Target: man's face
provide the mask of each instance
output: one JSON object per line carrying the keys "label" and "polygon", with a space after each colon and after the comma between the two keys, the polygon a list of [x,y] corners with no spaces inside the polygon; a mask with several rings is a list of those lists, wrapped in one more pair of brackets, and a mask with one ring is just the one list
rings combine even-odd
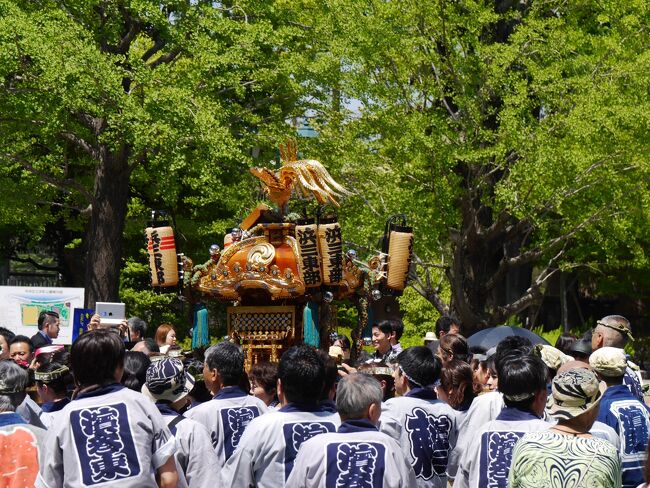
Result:
{"label": "man's face", "polygon": [[390,340],[393,334],[386,334],[377,327],[372,327],[372,342],[375,349],[381,354],[385,354],[389,350],[390,346]]}
{"label": "man's face", "polygon": [[9,346],[4,336],[0,335],[0,360],[9,359],[10,357],[10,353]]}
{"label": "man's face", "polygon": [[58,337],[60,328],[60,322],[59,318],[51,317],[47,323],[43,328],[43,329],[50,338],[54,339]]}
{"label": "man's face", "polygon": [[142,340],[142,337],[140,336],[140,332],[136,330],[133,328],[129,327],[130,339],[132,342],[136,342]]}
{"label": "man's face", "polygon": [[18,342],[10,345],[10,355],[11,359],[17,363],[22,366],[29,365],[32,359],[29,345],[24,342]]}

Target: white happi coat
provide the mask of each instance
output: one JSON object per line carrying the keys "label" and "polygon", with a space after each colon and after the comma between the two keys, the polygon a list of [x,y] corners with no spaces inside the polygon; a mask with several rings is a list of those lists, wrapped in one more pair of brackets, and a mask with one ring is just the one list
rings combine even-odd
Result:
{"label": "white happi coat", "polygon": [[163,404],[156,404],[175,439],[175,456],[179,480],[178,488],[211,488],[217,484],[219,477],[216,467],[217,457],[212,447],[209,433],[206,427],[191,419],[182,417],[168,406]]}
{"label": "white happi coat", "polygon": [[462,417],[462,421],[458,423],[458,438],[455,446],[450,454],[448,468],[448,474],[450,478],[455,478],[459,463],[468,446],[476,441],[476,435],[483,426],[497,417],[504,405],[502,394],[497,391],[493,391],[477,396],[473,401],[469,409]]}
{"label": "white happi coat", "polygon": [[235,451],[245,430],[252,420],[268,411],[264,402],[256,397],[249,395],[236,385],[220,389],[212,400],[203,403],[187,411],[185,416],[198,422],[206,427],[210,434],[212,446],[217,456],[216,462],[213,468],[216,473],[220,472],[227,461]]}
{"label": "white happi coat", "polygon": [[319,406],[299,406],[295,404],[288,404],[277,411],[271,412],[254,419],[246,429],[235,452],[225,465],[221,475],[222,485],[229,488],[247,488],[254,486],[261,488],[282,488],[291,473],[299,447],[307,440],[319,434],[336,431],[341,422],[338,414],[325,411]]}
{"label": "white happi coat", "polygon": [[68,398],[65,398],[60,400],[52,402],[46,402],[41,405],[41,410],[39,418],[44,427],[48,429],[56,423],[56,419],[61,413],[63,409],[70,401]]}
{"label": "white happi coat", "polygon": [[460,463],[454,483],[454,488],[507,488],[508,477],[512,460],[512,452],[517,441],[527,432],[546,430],[553,425],[530,413],[513,408],[504,407],[496,419],[485,424],[482,429],[474,432],[474,441],[468,444]]}
{"label": "white happi coat", "polygon": [[41,467],[36,484],[38,488],[70,487],[117,486],[125,488],[157,487],[155,473],[174,453],[174,440],[155,404],[141,394],[117,384],[113,384],[80,395],[63,409],[55,424],[48,431],[46,441],[47,463]]}
{"label": "white happi coat", "polygon": [[447,404],[437,399],[433,390],[417,388],[408,392],[406,396],[391,398],[384,403],[380,421],[380,430],[398,441],[407,460],[414,470],[418,487],[447,488],[447,468],[449,452],[455,446],[457,435],[456,412]]}
{"label": "white happi coat", "polygon": [[25,421],[31,425],[42,428],[48,428],[43,423],[40,418],[42,411],[41,407],[28,395],[26,395],[23,401],[16,409],[16,413],[22,416]]}
{"label": "white happi coat", "polygon": [[293,468],[286,484],[286,488],[315,488],[338,487],[379,488],[410,488],[416,485],[415,473],[406,459],[398,443],[386,434],[380,432],[368,419],[345,421],[335,433],[321,434],[305,442],[300,448]]}

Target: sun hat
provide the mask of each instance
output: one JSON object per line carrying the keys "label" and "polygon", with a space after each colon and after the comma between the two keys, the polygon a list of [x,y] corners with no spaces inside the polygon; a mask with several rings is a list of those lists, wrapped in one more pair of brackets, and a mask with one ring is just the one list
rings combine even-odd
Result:
{"label": "sun hat", "polygon": [[554,378],[552,385],[552,395],[548,398],[547,405],[548,413],[557,420],[566,420],[574,418],[587,412],[597,406],[606,388],[605,382],[599,382],[594,372],[583,368],[572,369],[559,374]]}
{"label": "sun hat", "polygon": [[424,341],[434,341],[437,339],[435,333],[430,331],[428,333],[427,331],[424,337]]}
{"label": "sun hat", "polygon": [[175,358],[163,358],[153,362],[149,366],[146,373],[146,383],[142,387],[142,393],[146,396],[150,397],[154,402],[163,401],[175,402],[183,398],[190,392],[194,385],[195,381],[191,374],[185,371],[183,363],[179,360]]}
{"label": "sun hat", "polygon": [[553,346],[541,344],[536,344],[533,349],[534,353],[539,356],[546,365],[550,368],[557,371],[561,365],[567,362],[573,360],[573,357],[567,355]]}
{"label": "sun hat", "polygon": [[624,350],[622,349],[611,347],[603,347],[593,352],[589,359],[590,366],[596,371],[602,375],[608,377],[622,377],[626,371],[627,365],[627,359]]}

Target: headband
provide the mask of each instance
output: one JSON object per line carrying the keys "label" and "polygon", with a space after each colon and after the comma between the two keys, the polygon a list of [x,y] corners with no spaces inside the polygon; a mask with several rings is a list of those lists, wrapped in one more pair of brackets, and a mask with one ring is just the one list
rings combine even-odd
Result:
{"label": "headband", "polygon": [[609,324],[601,321],[597,321],[596,324],[605,327],[612,329],[617,331],[623,335],[627,336],[629,340],[634,341],[632,334],[630,329],[624,325],[619,323],[615,323]]}
{"label": "headband", "polygon": [[63,366],[59,368],[50,372],[40,372],[36,371],[34,374],[34,379],[41,382],[46,383],[50,382],[57,379],[61,378],[68,374],[70,370],[67,366]]}
{"label": "headband", "polygon": [[393,372],[390,367],[371,367],[373,368],[364,369],[359,372],[372,375],[379,375],[392,376]]}
{"label": "headband", "polygon": [[510,401],[516,402],[520,402],[526,400],[535,396],[535,393],[523,393],[519,394],[507,395],[504,394],[503,396]]}
{"label": "headband", "polygon": [[414,380],[408,375],[405,372],[402,366],[400,365],[398,366],[403,376],[404,375],[408,380],[408,381],[421,388],[424,388],[424,386]]}

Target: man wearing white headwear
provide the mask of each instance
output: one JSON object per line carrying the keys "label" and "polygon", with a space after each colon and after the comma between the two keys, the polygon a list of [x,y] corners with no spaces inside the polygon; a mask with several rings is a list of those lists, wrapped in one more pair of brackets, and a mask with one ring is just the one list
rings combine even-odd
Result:
{"label": "man wearing white headwear", "polygon": [[623,488],[634,488],[645,480],[643,475],[646,449],[650,432],[650,413],[647,406],[636,398],[623,383],[623,379],[627,366],[626,356],[622,349],[611,347],[604,347],[593,352],[590,358],[590,365],[598,374],[601,380],[607,384],[607,389],[603,395],[601,402],[598,420],[612,427],[619,435],[621,442],[619,451],[622,463]]}
{"label": "man wearing white headwear", "polygon": [[195,421],[184,416],[182,412],[186,410],[190,403],[189,393],[194,385],[194,378],[186,371],[182,362],[176,358],[164,357],[149,364],[146,374],[146,382],[142,389],[142,393],[153,401],[161,414],[175,440],[177,472],[179,477],[178,488],[206,488],[213,485],[217,482],[219,473],[216,468],[217,462],[217,456],[212,447],[210,435],[206,427]]}
{"label": "man wearing white headwear", "polygon": [[[628,341],[634,341],[632,334],[630,322],[624,317],[619,315],[610,315],[599,320],[592,334],[592,350],[595,351],[603,347],[613,347],[623,350]],[[627,365],[623,379],[623,384],[636,396],[639,401],[644,402],[644,393],[643,382],[639,372],[639,368],[633,363],[627,360]]]}

